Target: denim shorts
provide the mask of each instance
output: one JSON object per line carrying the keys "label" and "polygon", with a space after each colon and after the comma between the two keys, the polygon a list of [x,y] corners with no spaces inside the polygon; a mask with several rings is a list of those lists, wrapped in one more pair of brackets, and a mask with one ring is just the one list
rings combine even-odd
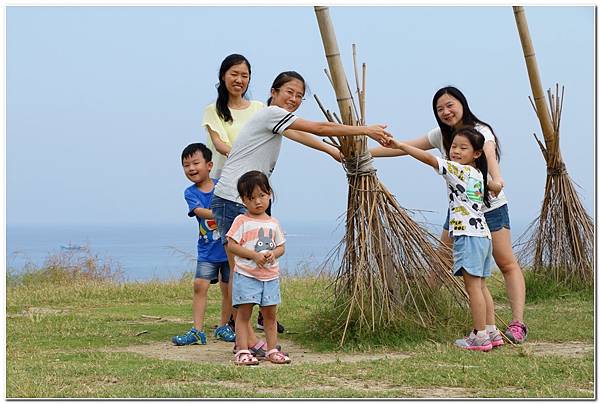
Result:
{"label": "denim shorts", "polygon": [[[484,214],[490,232],[500,231],[503,227],[510,230],[510,223],[508,209],[508,204],[503,205]],[[449,230],[449,209],[447,215],[445,222],[443,226],[444,230]]]}
{"label": "denim shorts", "polygon": [[280,290],[280,283],[279,278],[268,281],[263,281],[243,275],[234,271],[233,278],[232,301],[233,308],[237,308],[240,304],[257,304],[262,307],[267,306],[277,305],[281,303]]}
{"label": "denim shorts", "polygon": [[214,195],[211,204],[211,210],[217,223],[217,227],[220,234],[223,245],[227,244],[227,233],[230,229],[235,219],[238,215],[246,213],[247,211],[246,207],[242,204],[218,197],[219,196]]}
{"label": "denim shorts", "polygon": [[479,237],[462,235],[453,237],[453,256],[454,260],[453,269],[454,276],[462,276],[463,269],[470,275],[478,277],[486,278],[491,275],[492,249],[492,245],[491,240],[486,237]]}
{"label": "denim shorts", "polygon": [[195,278],[200,279],[209,280],[211,284],[216,284],[219,280],[219,272],[221,275],[221,282],[225,283],[229,282],[230,275],[230,271],[228,261],[212,263],[212,262],[197,261],[197,264]]}

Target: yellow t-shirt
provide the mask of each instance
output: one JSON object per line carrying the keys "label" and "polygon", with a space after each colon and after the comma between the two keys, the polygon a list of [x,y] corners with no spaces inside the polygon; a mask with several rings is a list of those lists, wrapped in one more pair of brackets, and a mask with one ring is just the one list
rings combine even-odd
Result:
{"label": "yellow t-shirt", "polygon": [[[234,122],[225,122],[218,116],[215,103],[208,105],[205,109],[202,125],[218,133],[222,141],[230,146],[233,145],[241,128],[255,113],[266,106],[260,101],[251,100],[249,105],[246,109],[240,110],[229,108]],[[226,157],[217,151],[207,130],[207,137],[206,144],[213,154],[213,168],[211,172],[211,178],[219,178],[225,161]]]}

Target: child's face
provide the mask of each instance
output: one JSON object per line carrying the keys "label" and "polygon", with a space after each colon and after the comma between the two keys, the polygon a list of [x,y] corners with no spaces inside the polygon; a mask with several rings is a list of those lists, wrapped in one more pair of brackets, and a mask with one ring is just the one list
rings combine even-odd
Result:
{"label": "child's face", "polygon": [[459,163],[463,165],[473,165],[474,161],[481,155],[481,151],[475,151],[471,143],[468,138],[459,134],[455,136],[451,145],[449,154],[452,161]]}
{"label": "child's face", "polygon": [[260,215],[264,213],[268,207],[271,194],[262,190],[259,186],[256,186],[253,191],[251,198],[246,197],[242,197],[242,201],[250,213],[254,215]]}
{"label": "child's face", "polygon": [[184,172],[187,178],[192,182],[196,184],[199,184],[205,181],[209,178],[209,174],[213,164],[212,162],[206,162],[201,152],[196,152],[191,156],[183,159],[183,166]]}

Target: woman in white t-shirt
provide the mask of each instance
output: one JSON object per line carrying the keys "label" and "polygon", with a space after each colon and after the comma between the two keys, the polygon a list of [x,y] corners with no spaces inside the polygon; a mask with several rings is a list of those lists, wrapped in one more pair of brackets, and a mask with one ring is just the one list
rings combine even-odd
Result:
{"label": "woman in white t-shirt", "polygon": [[[269,177],[275,168],[284,136],[307,146],[326,153],[339,161],[340,157],[338,149],[323,142],[312,134],[323,136],[353,136],[366,135],[386,145],[391,135],[385,131],[385,125],[351,126],[328,122],[315,122],[303,119],[293,114],[299,107],[305,94],[305,82],[301,75],[293,71],[279,73],[271,87],[271,96],[267,103],[268,107],[262,109],[253,115],[240,131],[236,140],[222,169],[220,180],[216,186],[211,204],[211,209],[216,220],[219,232],[223,235],[227,234],[237,216],[247,211],[238,193],[237,182],[242,175],[250,171],[257,170]],[[233,258],[227,247],[227,238],[222,237],[231,266]],[[237,346],[237,349],[247,349],[253,347]]]}
{"label": "woman in white t-shirt", "polygon": [[[499,157],[499,148],[497,138],[490,125],[476,117],[471,111],[465,96],[459,89],[450,86],[439,89],[434,96],[432,104],[435,117],[438,123],[438,127],[431,130],[425,135],[405,143],[423,150],[437,148],[445,159],[449,158],[447,152],[452,142],[452,132],[458,127],[466,125],[474,126],[484,137],[485,141],[483,149],[488,162],[489,173],[493,181],[503,188],[504,184],[498,163]],[[497,195],[491,198],[491,206],[484,210],[485,217],[491,232],[494,258],[504,277],[512,312],[512,319],[505,333],[514,343],[523,343],[527,336],[528,328],[523,322],[523,317],[526,289],[522,271],[513,253],[512,246],[507,200],[504,192],[500,191]],[[389,157],[406,155],[405,151],[379,147],[371,150],[373,157]],[[447,217],[441,238],[444,243],[451,247],[453,239],[449,238]]]}

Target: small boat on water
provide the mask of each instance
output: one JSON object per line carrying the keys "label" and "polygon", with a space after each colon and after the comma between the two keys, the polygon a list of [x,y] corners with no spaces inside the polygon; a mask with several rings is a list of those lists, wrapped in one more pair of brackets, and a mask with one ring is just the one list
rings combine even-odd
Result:
{"label": "small boat on water", "polygon": [[77,245],[69,243],[68,245],[62,245],[60,246],[62,250],[79,251],[85,250],[87,249],[85,246],[81,245]]}

